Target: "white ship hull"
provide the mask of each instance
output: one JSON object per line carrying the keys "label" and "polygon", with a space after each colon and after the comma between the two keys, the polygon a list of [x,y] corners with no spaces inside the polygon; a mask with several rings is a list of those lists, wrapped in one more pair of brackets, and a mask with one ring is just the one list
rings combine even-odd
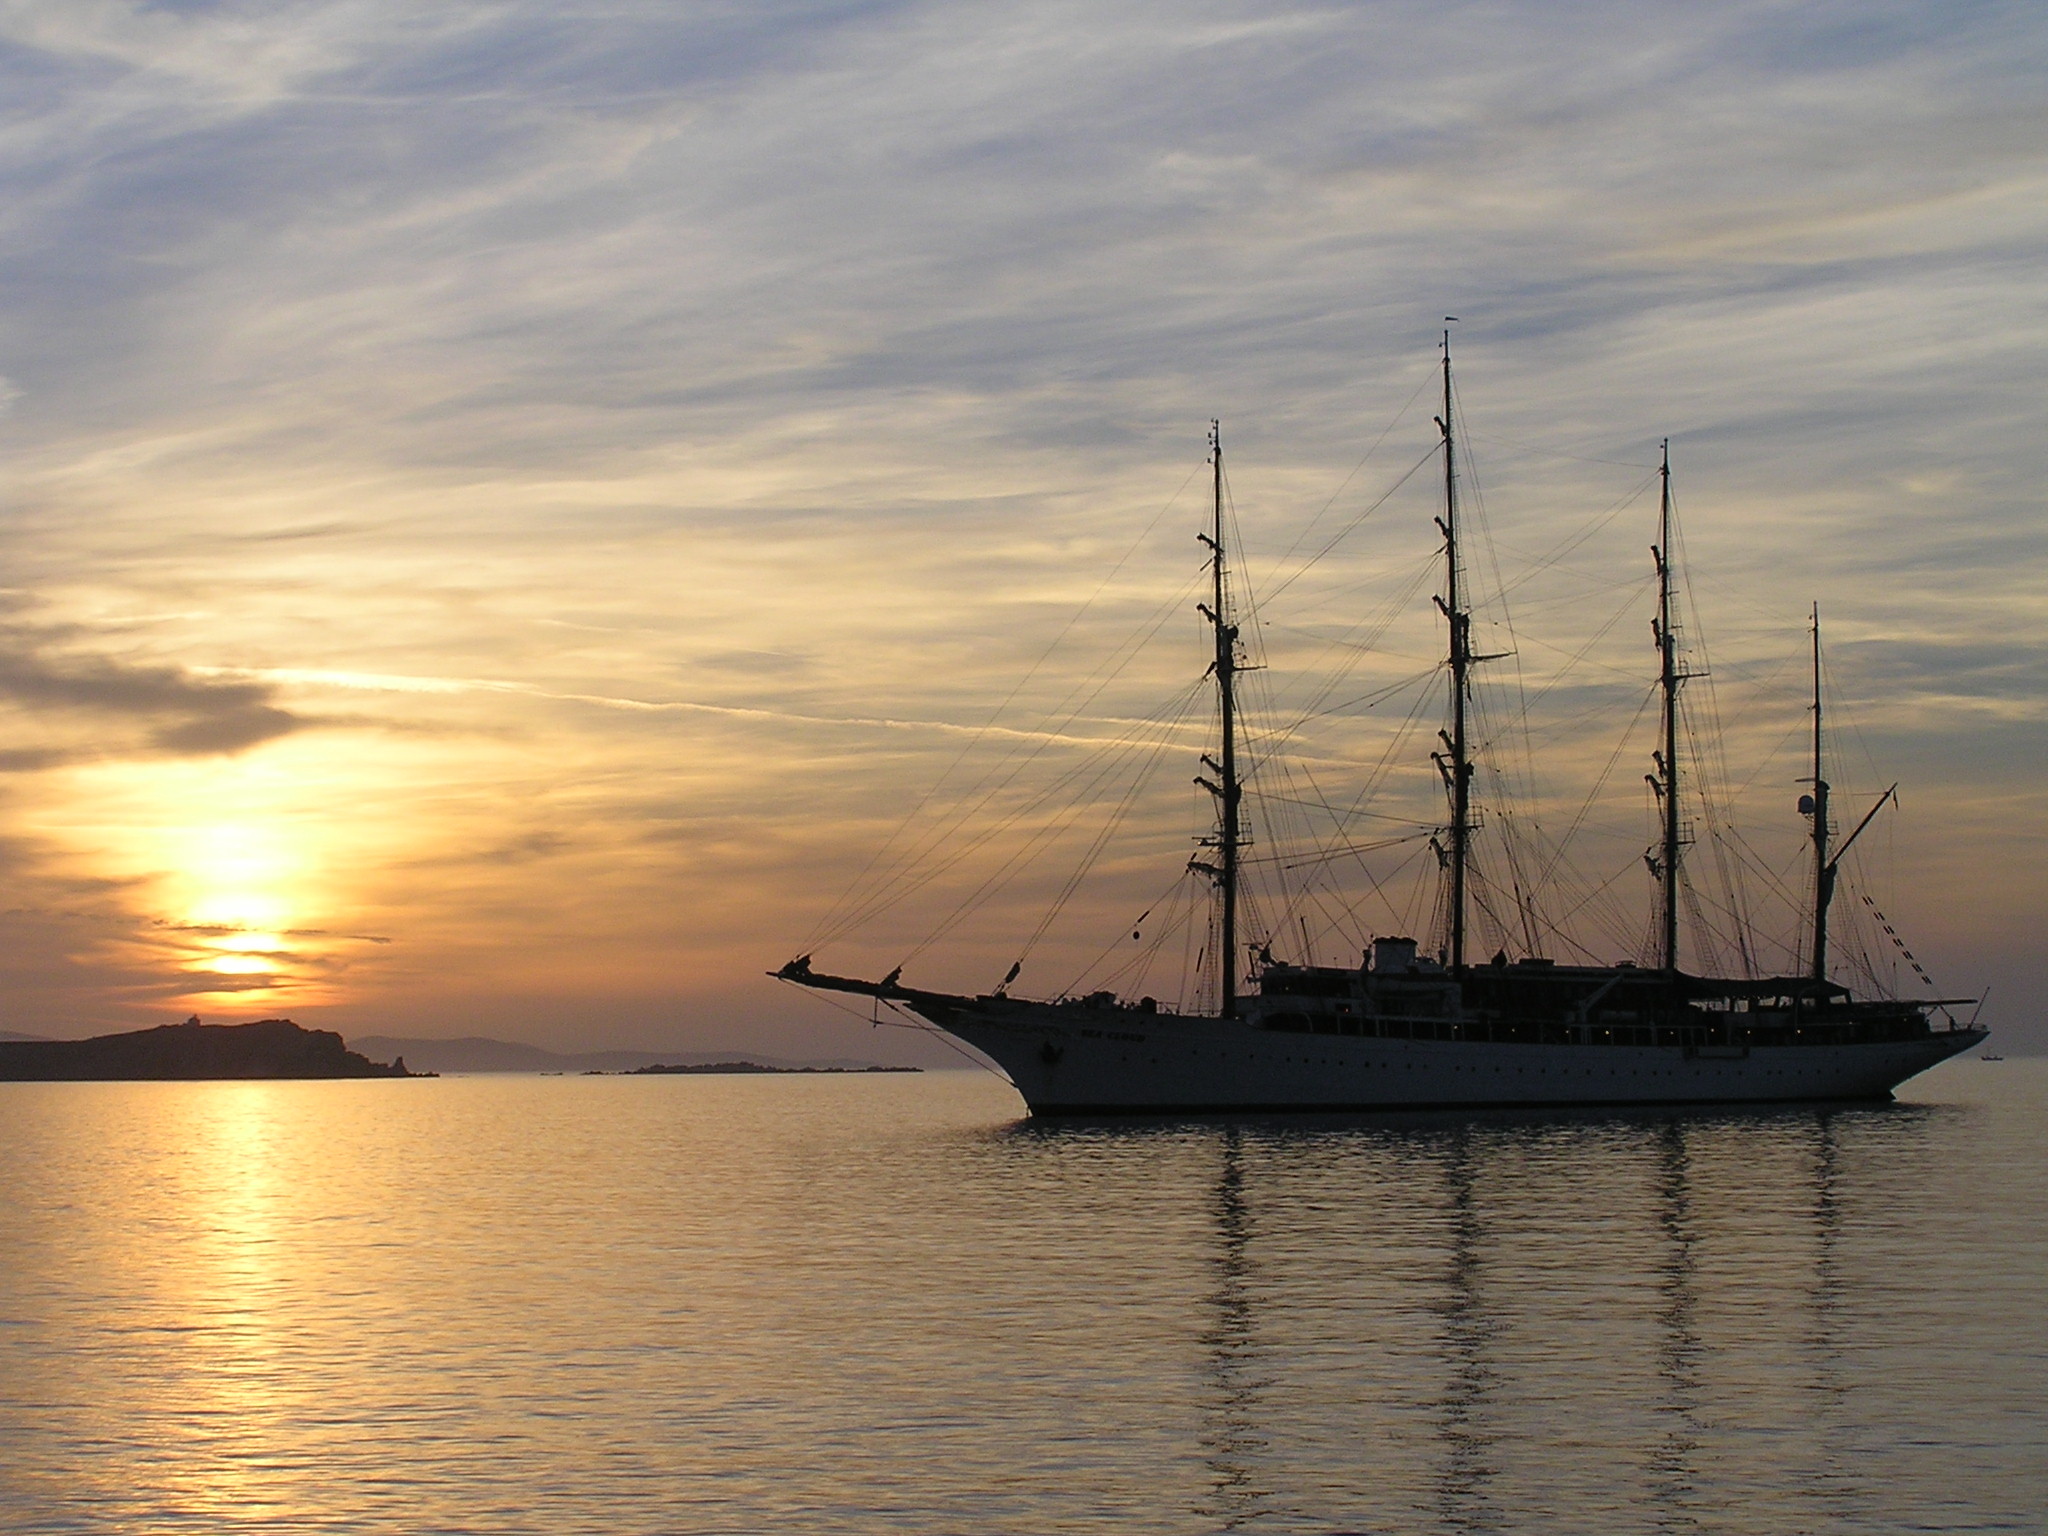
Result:
{"label": "white ship hull", "polygon": [[1644,1046],[1593,1044],[1524,1044],[1364,1037],[1272,1031],[1241,1021],[996,1000],[932,1010],[933,1022],[991,1058],[1005,1071],[1034,1114],[1192,1113],[1594,1105],[1716,1104],[1885,1099],[1899,1083],[1983,1040],[1982,1029],[1939,1031],[1920,1039],[1852,1044],[1744,1046]]}

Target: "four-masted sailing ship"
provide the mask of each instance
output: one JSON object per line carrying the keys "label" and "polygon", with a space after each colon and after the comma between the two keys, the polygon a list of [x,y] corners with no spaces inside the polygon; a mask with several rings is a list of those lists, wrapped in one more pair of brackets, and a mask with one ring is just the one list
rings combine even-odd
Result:
{"label": "four-masted sailing ship", "polygon": [[1657,964],[1569,965],[1534,956],[1474,963],[1468,954],[1474,766],[1468,719],[1477,655],[1460,543],[1459,470],[1448,332],[1444,339],[1442,417],[1444,591],[1436,600],[1448,628],[1449,719],[1436,754],[1448,809],[1438,845],[1444,872],[1445,946],[1430,956],[1410,937],[1377,937],[1358,968],[1275,960],[1269,944],[1241,944],[1238,892],[1245,838],[1236,687],[1244,653],[1226,601],[1225,500],[1220,432],[1211,424],[1210,600],[1197,606],[1211,628],[1220,738],[1198,781],[1216,802],[1215,829],[1189,867],[1213,883],[1216,906],[1215,1013],[1184,1013],[1105,992],[1042,1002],[995,992],[968,996],[905,985],[898,970],[877,981],[821,973],[805,954],[771,974],[809,988],[870,996],[907,1009],[998,1063],[1036,1115],[1317,1111],[1469,1107],[1742,1103],[1883,1099],[1902,1081],[1981,1042],[1989,1033],[1945,1011],[1975,1000],[1859,998],[1829,976],[1829,912],[1842,859],[1891,792],[1839,843],[1833,839],[1823,758],[1818,613],[1815,617],[1811,792],[1799,804],[1810,820],[1815,892],[1805,974],[1757,978],[1695,975],[1680,968],[1681,871],[1686,848],[1678,712],[1685,672],[1676,640],[1669,447],[1661,462],[1656,637],[1662,710],[1651,784],[1659,814],[1659,844],[1647,858],[1657,886]]}

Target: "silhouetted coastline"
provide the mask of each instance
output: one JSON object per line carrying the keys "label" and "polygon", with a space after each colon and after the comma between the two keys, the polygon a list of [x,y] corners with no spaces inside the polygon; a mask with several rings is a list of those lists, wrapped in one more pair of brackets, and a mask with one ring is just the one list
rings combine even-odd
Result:
{"label": "silhouetted coastline", "polygon": [[286,1018],[235,1025],[203,1025],[195,1017],[185,1023],[73,1041],[51,1040],[0,1042],[0,1081],[274,1079],[343,1079],[429,1076],[408,1071],[402,1057],[387,1066],[348,1049],[341,1035],[331,1031],[305,1029]]}

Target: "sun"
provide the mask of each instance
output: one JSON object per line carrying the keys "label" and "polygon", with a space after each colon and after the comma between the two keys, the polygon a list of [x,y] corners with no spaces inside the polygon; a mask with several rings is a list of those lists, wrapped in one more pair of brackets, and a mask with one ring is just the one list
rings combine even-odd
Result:
{"label": "sun", "polygon": [[283,914],[284,903],[278,891],[297,873],[291,851],[273,830],[257,823],[237,821],[216,823],[191,829],[183,840],[182,865],[196,894],[192,909],[196,920],[253,927],[275,925]]}
{"label": "sun", "polygon": [[[180,926],[196,932],[199,941],[185,968],[196,978],[249,978],[246,982],[224,989],[249,1002],[281,989],[275,984],[288,978],[291,961],[292,908],[280,889],[292,875],[290,858],[263,828],[245,823],[224,823],[193,830],[186,842],[186,879],[194,892],[186,904]],[[203,983],[193,996],[205,996],[210,990]]]}

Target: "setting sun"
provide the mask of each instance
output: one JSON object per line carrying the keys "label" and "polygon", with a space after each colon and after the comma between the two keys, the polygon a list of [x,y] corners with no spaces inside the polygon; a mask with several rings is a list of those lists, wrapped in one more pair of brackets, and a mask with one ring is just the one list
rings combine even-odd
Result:
{"label": "setting sun", "polygon": [[275,967],[270,960],[257,956],[229,953],[208,959],[205,968],[213,972],[234,975],[267,975],[274,972]]}

